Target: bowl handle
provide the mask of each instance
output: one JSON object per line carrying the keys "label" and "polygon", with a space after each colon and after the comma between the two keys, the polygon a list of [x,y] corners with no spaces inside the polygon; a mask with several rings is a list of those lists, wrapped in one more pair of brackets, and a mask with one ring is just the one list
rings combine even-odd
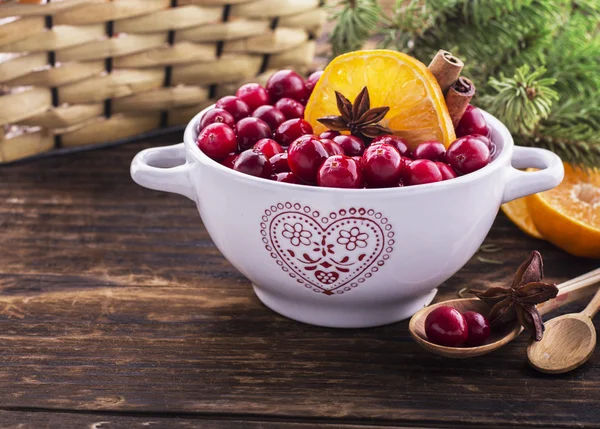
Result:
{"label": "bowl handle", "polygon": [[[557,186],[562,182],[564,175],[564,169],[562,161],[557,155],[550,151],[544,149],[518,146],[515,145],[511,162],[512,166],[509,171],[502,202],[504,203],[529,195],[548,190]],[[520,168],[539,168],[539,171],[531,172],[527,172],[516,170]]]}
{"label": "bowl handle", "polygon": [[161,147],[148,148],[142,151],[137,154],[132,161],[130,171],[132,179],[138,184],[147,188],[161,191],[177,193],[187,197],[196,202],[196,192],[190,180],[189,173],[193,164],[186,161],[184,143],[174,145]]}

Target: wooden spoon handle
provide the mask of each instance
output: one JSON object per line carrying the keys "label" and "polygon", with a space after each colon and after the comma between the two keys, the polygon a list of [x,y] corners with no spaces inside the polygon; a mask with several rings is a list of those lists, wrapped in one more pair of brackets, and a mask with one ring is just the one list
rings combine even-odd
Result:
{"label": "wooden spoon handle", "polygon": [[592,286],[593,286],[600,282],[600,268],[589,272],[570,280],[558,285],[559,293],[555,299],[548,301],[537,306],[539,312],[543,315],[560,308],[568,304],[591,294],[595,290]]}
{"label": "wooden spoon handle", "polygon": [[596,293],[592,300],[588,305],[582,312],[582,313],[586,315],[591,319],[593,318],[600,309],[600,288]]}

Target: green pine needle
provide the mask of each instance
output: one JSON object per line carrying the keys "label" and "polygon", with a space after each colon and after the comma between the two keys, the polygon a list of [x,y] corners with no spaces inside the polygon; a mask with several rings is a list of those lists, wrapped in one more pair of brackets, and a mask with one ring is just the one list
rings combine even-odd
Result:
{"label": "green pine needle", "polygon": [[500,79],[490,78],[489,84],[496,92],[483,97],[481,101],[494,114],[514,133],[530,137],[538,127],[541,120],[546,118],[550,115],[553,102],[559,99],[558,94],[552,87],[556,82],[555,78],[542,78],[547,69],[541,67],[531,73],[529,65],[525,65],[517,69],[513,77],[507,78],[501,75]]}
{"label": "green pine needle", "polygon": [[356,0],[346,2],[339,11],[336,7],[332,8],[332,14],[331,19],[336,20],[336,25],[329,38],[332,48],[334,57],[346,52],[360,49],[367,39],[374,33],[381,18],[381,9],[376,0]]}

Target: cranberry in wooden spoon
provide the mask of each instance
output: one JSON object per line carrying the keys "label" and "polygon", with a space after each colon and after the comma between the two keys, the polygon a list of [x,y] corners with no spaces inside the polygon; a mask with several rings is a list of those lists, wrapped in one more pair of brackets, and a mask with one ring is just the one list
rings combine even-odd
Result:
{"label": "cranberry in wooden spoon", "polygon": [[425,321],[425,330],[428,340],[433,343],[449,347],[456,347],[464,344],[468,338],[468,328],[467,323],[463,315],[455,308],[448,306],[440,306],[429,313]]}
{"label": "cranberry in wooden spoon", "polygon": [[484,344],[491,332],[489,321],[480,313],[473,311],[468,311],[463,313],[463,317],[464,317],[468,327],[468,334],[467,345],[474,347]]}

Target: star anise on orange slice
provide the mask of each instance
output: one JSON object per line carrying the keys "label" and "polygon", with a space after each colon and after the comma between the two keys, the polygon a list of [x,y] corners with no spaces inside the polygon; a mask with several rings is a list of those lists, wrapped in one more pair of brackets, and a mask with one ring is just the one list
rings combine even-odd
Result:
{"label": "star anise on orange slice", "polygon": [[537,341],[541,341],[544,330],[544,325],[540,314],[535,305],[549,300],[557,296],[558,292],[556,285],[542,282],[543,274],[543,262],[541,254],[534,250],[528,259],[521,264],[514,275],[511,287],[493,287],[485,291],[471,289],[469,291],[492,307],[488,316],[491,327],[502,325],[517,320],[532,336]]}
{"label": "star anise on orange slice", "polygon": [[375,138],[382,135],[393,134],[390,129],[377,123],[385,117],[390,108],[387,106],[372,108],[370,106],[370,99],[367,87],[365,85],[352,104],[341,92],[335,91],[337,106],[340,116],[325,116],[316,120],[330,129],[336,131],[349,131],[358,137]]}

